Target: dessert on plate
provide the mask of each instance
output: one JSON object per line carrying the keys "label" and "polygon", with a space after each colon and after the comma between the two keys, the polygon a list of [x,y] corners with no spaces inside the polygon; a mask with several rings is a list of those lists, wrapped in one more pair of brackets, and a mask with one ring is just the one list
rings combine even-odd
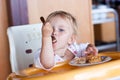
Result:
{"label": "dessert on plate", "polygon": [[78,64],[91,63],[95,63],[103,61],[102,60],[101,56],[96,55],[96,56],[92,54],[89,54],[83,57],[75,57],[74,60],[75,63]]}

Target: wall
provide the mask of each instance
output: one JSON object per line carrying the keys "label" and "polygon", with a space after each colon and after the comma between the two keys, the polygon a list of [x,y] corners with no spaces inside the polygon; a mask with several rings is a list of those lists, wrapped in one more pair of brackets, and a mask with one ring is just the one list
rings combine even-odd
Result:
{"label": "wall", "polygon": [[51,0],[27,0],[28,4],[28,9],[29,23],[31,24],[35,23],[39,23],[41,21],[39,20],[40,16],[44,16],[46,18],[48,14],[54,11],[59,10],[64,10],[71,13],[72,14],[76,17],[78,24],[79,28],[78,30],[79,34],[78,38],[78,42],[87,42],[94,43],[93,30],[93,26],[91,20],[91,0],[52,0],[52,3]]}
{"label": "wall", "polygon": [[6,30],[8,26],[8,20],[7,13],[6,4],[6,0],[0,0],[0,80],[6,80],[6,78],[10,72],[10,69],[9,56],[8,41],[7,39]]}

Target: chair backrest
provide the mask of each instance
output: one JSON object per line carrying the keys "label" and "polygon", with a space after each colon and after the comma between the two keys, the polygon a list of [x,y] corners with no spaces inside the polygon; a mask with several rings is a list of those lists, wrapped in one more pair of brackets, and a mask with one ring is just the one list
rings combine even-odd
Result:
{"label": "chair backrest", "polygon": [[34,55],[35,51],[41,47],[41,36],[42,38],[41,31],[42,23],[40,24],[30,24],[26,25],[14,26],[8,28],[7,31],[8,38],[9,42],[10,50],[10,60],[12,71],[12,72],[16,72],[23,69],[27,68],[32,64],[33,64],[34,59]]}

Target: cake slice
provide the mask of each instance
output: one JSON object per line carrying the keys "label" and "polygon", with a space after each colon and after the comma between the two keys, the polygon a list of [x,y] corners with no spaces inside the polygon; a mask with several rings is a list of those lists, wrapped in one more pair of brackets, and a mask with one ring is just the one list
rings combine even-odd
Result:
{"label": "cake slice", "polygon": [[75,59],[74,57],[74,62],[77,64],[82,64],[86,63],[86,57],[79,57],[81,58],[77,57]]}
{"label": "cake slice", "polygon": [[89,63],[95,63],[103,61],[102,60],[101,56],[93,56],[87,60]]}

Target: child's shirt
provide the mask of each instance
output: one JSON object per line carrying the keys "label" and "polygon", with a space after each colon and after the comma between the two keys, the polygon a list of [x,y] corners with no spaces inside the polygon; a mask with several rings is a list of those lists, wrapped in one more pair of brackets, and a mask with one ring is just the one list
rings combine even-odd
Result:
{"label": "child's shirt", "polygon": [[[78,45],[77,43],[76,45],[76,42],[72,44],[68,47],[68,51],[69,49],[75,56],[76,57],[80,57],[85,56],[84,52],[86,49],[89,43],[82,43]],[[49,69],[45,69],[42,65],[39,58],[41,49],[40,49],[35,53],[34,60],[34,65],[39,68],[40,68],[47,70],[51,70]],[[55,56],[55,64],[59,62],[63,62],[65,60],[60,57],[61,56],[56,55]]]}

